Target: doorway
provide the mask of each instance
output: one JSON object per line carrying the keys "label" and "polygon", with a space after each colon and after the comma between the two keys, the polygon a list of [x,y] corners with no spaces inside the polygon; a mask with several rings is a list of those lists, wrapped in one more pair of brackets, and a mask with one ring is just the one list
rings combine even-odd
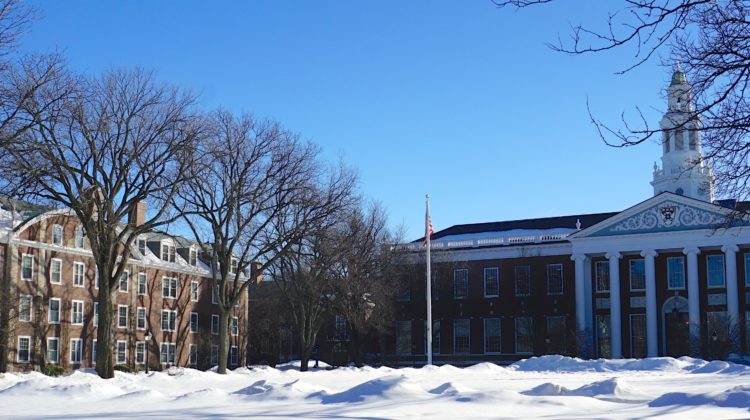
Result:
{"label": "doorway", "polygon": [[690,354],[690,342],[689,327],[688,304],[687,299],[681,296],[675,296],[666,300],[662,307],[663,354],[667,356],[678,357]]}

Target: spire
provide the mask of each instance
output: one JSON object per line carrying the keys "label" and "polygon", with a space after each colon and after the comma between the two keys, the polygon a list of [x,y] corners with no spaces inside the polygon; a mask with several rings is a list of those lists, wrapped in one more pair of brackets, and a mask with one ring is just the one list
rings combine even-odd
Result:
{"label": "spire", "polygon": [[686,84],[687,82],[686,76],[684,72],[682,71],[681,64],[679,60],[677,60],[676,63],[675,70],[672,77],[671,83],[670,85]]}

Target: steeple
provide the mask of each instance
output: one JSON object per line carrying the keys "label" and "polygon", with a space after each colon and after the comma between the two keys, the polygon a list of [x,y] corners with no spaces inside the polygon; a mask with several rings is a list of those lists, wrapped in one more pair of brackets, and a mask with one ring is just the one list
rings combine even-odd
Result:
{"label": "steeple", "polygon": [[678,61],[667,90],[668,104],[667,110],[660,123],[662,134],[661,140],[663,153],[661,160],[661,168],[654,166],[653,179],[651,183],[654,189],[654,195],[667,191],[710,202],[714,200],[714,179],[711,167],[703,160],[701,152],[701,124],[700,117],[694,114],[694,109],[692,99],[692,89]]}

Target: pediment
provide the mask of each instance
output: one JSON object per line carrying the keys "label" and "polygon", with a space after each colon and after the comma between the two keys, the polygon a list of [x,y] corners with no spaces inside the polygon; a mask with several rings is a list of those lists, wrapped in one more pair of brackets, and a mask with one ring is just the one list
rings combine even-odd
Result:
{"label": "pediment", "polygon": [[721,206],[669,193],[663,193],[624,211],[619,214],[575,234],[575,238],[655,233],[674,231],[682,231],[723,228],[750,225],[747,218],[741,217],[734,212]]}

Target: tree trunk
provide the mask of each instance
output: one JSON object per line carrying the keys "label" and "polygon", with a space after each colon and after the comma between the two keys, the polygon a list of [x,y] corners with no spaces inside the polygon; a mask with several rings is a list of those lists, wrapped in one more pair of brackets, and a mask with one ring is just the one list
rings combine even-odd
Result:
{"label": "tree trunk", "polygon": [[352,326],[351,331],[352,336],[351,339],[352,360],[355,366],[359,367],[363,366],[361,355],[361,343],[359,331],[358,329]]}
{"label": "tree trunk", "polygon": [[104,269],[99,271],[98,310],[98,319],[96,353],[96,370],[100,377],[104,379],[109,379],[114,377],[114,363],[112,355],[113,351],[113,315],[111,286],[111,267],[103,267]]}
{"label": "tree trunk", "polygon": [[300,370],[301,372],[305,372],[309,370],[309,351],[301,351],[300,354]]}
{"label": "tree trunk", "polygon": [[219,336],[219,355],[217,373],[222,374],[226,374],[227,370],[229,346],[229,312],[222,308],[220,309]]}
{"label": "tree trunk", "polygon": [[7,372],[8,364],[8,347],[10,338],[11,320],[10,316],[11,310],[11,256],[11,252],[16,252],[16,247],[9,244],[5,249],[4,255],[0,255],[0,260],[5,263],[1,274],[0,272],[0,366],[0,372]]}

